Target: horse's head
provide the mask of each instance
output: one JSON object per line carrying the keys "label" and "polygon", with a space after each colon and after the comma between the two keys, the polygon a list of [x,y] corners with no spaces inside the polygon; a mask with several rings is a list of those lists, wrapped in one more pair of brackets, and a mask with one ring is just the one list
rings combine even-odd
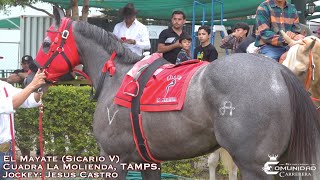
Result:
{"label": "horse's head", "polygon": [[306,37],[302,40],[298,41],[293,40],[284,33],[282,34],[288,44],[296,44],[291,47],[289,51],[286,59],[284,60],[283,65],[287,66],[304,84],[306,89],[310,91],[314,97],[320,98],[320,92],[317,92],[318,87],[320,82],[320,50],[319,52],[320,44],[320,40],[314,36],[310,36]]}
{"label": "horse's head", "polygon": [[38,67],[43,69],[47,76],[47,80],[53,82],[57,81],[61,76],[68,73],[72,71],[73,67],[74,67],[80,63],[80,59],[74,38],[72,29],[73,27],[73,21],[70,19],[65,17],[64,13],[61,9],[54,7],[53,9],[54,19],[53,23],[47,31],[46,36],[37,54],[35,59],[35,63]]}

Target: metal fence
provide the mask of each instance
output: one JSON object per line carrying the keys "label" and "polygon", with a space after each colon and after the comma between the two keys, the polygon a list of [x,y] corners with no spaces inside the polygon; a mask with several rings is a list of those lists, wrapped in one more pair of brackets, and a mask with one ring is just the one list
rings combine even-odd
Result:
{"label": "metal fence", "polygon": [[2,59],[0,59],[0,70],[16,69],[20,67],[19,58],[19,42],[0,42],[0,56],[4,58]]}
{"label": "metal fence", "polygon": [[14,70],[0,70],[0,78],[6,78],[12,73],[13,73]]}
{"label": "metal fence", "polygon": [[21,54],[20,58],[25,55],[30,55],[34,58],[41,45],[43,40],[45,37],[46,31],[50,26],[53,21],[53,19],[47,16],[21,16],[20,19],[20,54]]}

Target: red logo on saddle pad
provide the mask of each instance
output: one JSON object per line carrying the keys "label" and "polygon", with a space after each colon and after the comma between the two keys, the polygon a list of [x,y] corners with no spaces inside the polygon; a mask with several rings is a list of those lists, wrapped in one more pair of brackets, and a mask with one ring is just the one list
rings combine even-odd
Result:
{"label": "red logo on saddle pad", "polygon": [[[180,110],[182,109],[186,93],[189,83],[193,75],[198,69],[204,65],[209,64],[206,61],[200,62],[197,60],[192,61],[187,61],[179,66],[169,67],[165,65],[160,68],[164,68],[161,72],[153,75],[148,81],[145,88],[140,101],[141,106],[140,107],[141,111],[165,111]],[[120,88],[116,94],[114,102],[119,105],[129,108],[131,107],[132,96],[127,94],[134,94],[134,92],[125,92],[129,90],[134,88],[128,88],[128,85],[132,84],[133,77],[127,75],[124,79]],[[136,88],[136,86],[133,87]]]}

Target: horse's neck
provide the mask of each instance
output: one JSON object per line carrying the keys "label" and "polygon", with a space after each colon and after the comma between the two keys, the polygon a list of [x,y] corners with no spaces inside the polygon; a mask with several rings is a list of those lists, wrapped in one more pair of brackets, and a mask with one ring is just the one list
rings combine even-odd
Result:
{"label": "horse's neck", "polygon": [[[89,76],[93,83],[93,85],[96,89],[99,81],[101,77],[101,73],[104,65],[109,60],[111,55],[108,52],[97,45],[90,42],[86,42],[88,43],[77,43],[79,51],[81,54],[80,56],[81,62],[84,66],[85,71]],[[116,69],[116,75],[117,79],[123,79],[123,78],[133,65],[128,65],[121,63],[117,62],[122,60],[117,55],[114,60],[114,62]],[[107,71],[106,77],[110,75]],[[118,81],[113,81],[114,84]],[[111,80],[115,80],[112,77]],[[92,48],[92,47],[96,47],[97,48]]]}
{"label": "horse's neck", "polygon": [[90,77],[93,83],[94,87],[96,87],[99,81],[101,72],[105,63],[109,60],[112,53],[114,50],[117,54],[114,61],[116,68],[116,73],[115,78],[112,78],[112,82],[108,81],[107,83],[115,83],[111,85],[119,84],[125,75],[133,65],[133,63],[139,61],[140,57],[134,53],[124,47],[111,32],[107,32],[100,28],[83,22],[78,22],[74,25],[73,32],[80,56],[80,59],[84,66],[85,70]]}
{"label": "horse's neck", "polygon": [[[100,56],[95,59],[94,58],[90,59],[91,58],[86,58],[83,60],[89,61],[89,64],[87,63],[86,62],[88,68],[87,70],[88,74],[93,81],[94,87],[96,88],[98,83],[102,77],[102,74],[101,74],[103,67],[105,64],[110,59],[110,55],[106,53],[107,54],[103,57]],[[120,86],[121,81],[124,77],[127,72],[131,69],[131,66],[122,64],[117,61],[120,61],[121,59],[117,57],[115,57],[114,62],[116,70],[115,73],[112,78],[107,78],[110,76],[110,75],[108,71],[106,72],[105,79],[109,79],[104,83],[109,83],[113,86]],[[98,63],[96,64],[95,64],[91,61],[95,61]],[[91,62],[94,65],[90,65]]]}

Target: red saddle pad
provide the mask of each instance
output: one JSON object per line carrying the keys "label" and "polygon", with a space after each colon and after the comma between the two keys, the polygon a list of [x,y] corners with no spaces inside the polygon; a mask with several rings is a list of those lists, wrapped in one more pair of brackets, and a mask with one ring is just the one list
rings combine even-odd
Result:
{"label": "red saddle pad", "polygon": [[[162,66],[161,68],[165,68],[161,72],[157,74],[152,76],[148,81],[141,97],[140,103],[140,107],[141,111],[164,111],[181,110],[183,106],[186,94],[187,89],[192,76],[199,68],[209,63],[205,61],[201,62],[197,60],[189,60],[177,66],[171,67]],[[119,105],[129,108],[131,107],[132,96],[127,94],[134,94],[133,90],[137,87],[133,80],[133,77],[126,75],[115,97],[114,102]]]}

